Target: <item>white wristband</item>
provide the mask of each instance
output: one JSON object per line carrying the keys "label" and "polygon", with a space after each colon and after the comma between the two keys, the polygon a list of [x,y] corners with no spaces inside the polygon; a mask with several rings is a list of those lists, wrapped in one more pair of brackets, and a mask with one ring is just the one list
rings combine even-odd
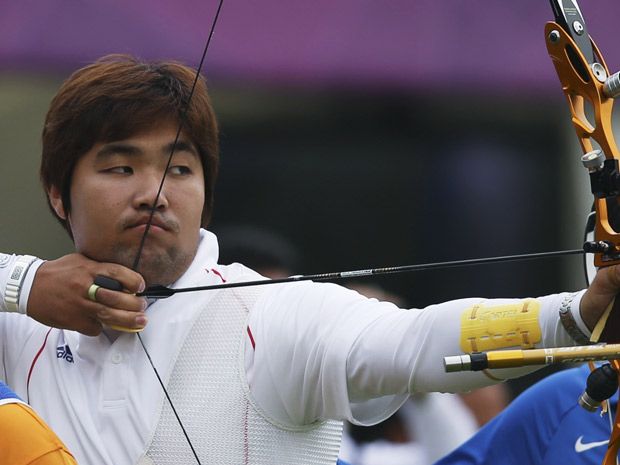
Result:
{"label": "white wristband", "polygon": [[29,268],[37,259],[36,257],[28,255],[20,255],[14,262],[9,274],[5,287],[3,295],[7,311],[12,312],[20,312],[19,301],[23,283]]}
{"label": "white wristband", "polygon": [[21,314],[27,314],[27,307],[32,286],[38,269],[41,265],[45,263],[45,260],[37,259],[32,263],[27,272],[22,284],[20,292],[19,303],[19,308],[18,312]]}

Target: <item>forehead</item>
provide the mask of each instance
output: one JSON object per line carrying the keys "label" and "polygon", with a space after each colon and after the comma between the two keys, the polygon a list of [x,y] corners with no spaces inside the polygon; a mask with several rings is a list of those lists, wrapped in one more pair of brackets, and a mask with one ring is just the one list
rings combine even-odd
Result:
{"label": "forehead", "polygon": [[174,122],[164,122],[153,125],[130,136],[122,138],[114,138],[111,140],[98,142],[85,154],[93,156],[97,159],[104,159],[114,155],[136,156],[154,152],[168,156],[172,153],[186,153],[191,154],[199,158],[197,149],[188,136],[182,130],[179,134],[179,126]]}
{"label": "forehead", "polygon": [[[174,139],[180,127],[179,123],[175,120],[165,120],[155,120],[148,124],[138,126],[140,127],[130,128],[126,127],[121,130],[113,131],[109,134],[104,135],[97,143],[109,143],[121,141],[142,141],[145,139],[153,140],[172,137]],[[184,136],[183,131],[180,136]]]}

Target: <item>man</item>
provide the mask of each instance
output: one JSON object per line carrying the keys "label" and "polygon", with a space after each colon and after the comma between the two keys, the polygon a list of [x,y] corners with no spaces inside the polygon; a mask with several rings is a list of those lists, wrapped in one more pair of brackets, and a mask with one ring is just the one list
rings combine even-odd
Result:
{"label": "man", "polygon": [[[343,418],[361,424],[373,424],[391,415],[413,391],[466,391],[527,370],[495,370],[484,373],[444,374],[441,357],[486,347],[572,345],[574,341],[558,320],[561,309],[573,336],[585,337],[620,288],[619,268],[605,269],[587,292],[520,300],[463,299],[409,313],[332,284],[301,283],[184,294],[150,303],[132,294],[156,283],[179,287],[259,279],[259,275],[239,264],[218,265],[216,236],[205,230],[211,213],[218,155],[217,126],[204,81],[199,79],[193,98],[188,100],[194,73],[183,65],[142,63],[126,56],[110,56],[75,73],[65,82],[51,104],[44,127],[41,177],[53,212],[74,240],[77,253],[46,263],[29,256],[0,256],[0,290],[4,290],[3,309],[14,313],[0,313],[0,357],[6,382],[33,406],[65,442],[80,464],[190,463],[239,464],[334,464],[338,453]],[[91,286],[97,274],[120,281],[125,293]],[[151,210],[154,219],[135,273],[131,271]],[[166,387],[171,402],[166,400],[149,359]],[[164,170],[168,173],[160,196],[156,196]],[[142,331],[139,337],[112,327]],[[174,144],[180,121],[184,121],[178,144]],[[175,153],[170,166],[165,165],[174,145]]]}

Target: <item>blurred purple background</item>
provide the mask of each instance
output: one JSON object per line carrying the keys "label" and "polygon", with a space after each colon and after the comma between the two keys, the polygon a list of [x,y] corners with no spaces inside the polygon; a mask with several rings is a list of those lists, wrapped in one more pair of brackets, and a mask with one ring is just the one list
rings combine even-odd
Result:
{"label": "blurred purple background", "polygon": [[[426,0],[263,0],[226,0],[207,60],[206,74],[220,79],[261,81],[321,86],[344,85],[394,87],[417,90],[434,89],[456,94],[462,86],[491,87],[498,91],[557,89],[557,79],[546,53],[543,35],[544,22],[554,19],[548,1],[452,0],[448,1]],[[98,0],[29,0],[11,1],[3,3],[0,21],[0,70],[68,70],[108,53],[131,53],[147,58],[173,58],[194,64],[198,61],[216,6],[216,0]],[[620,53],[614,40],[618,25],[617,15],[609,14],[617,0],[598,0],[580,3],[591,34],[598,42],[613,73],[620,62]]]}

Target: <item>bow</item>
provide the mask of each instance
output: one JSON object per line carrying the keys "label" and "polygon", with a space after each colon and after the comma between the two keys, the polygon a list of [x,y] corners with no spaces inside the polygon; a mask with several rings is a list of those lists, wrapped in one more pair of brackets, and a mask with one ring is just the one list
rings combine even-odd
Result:
{"label": "bow", "polygon": [[[582,163],[589,170],[596,219],[594,241],[585,243],[584,249],[595,254],[594,264],[599,267],[620,263],[620,209],[618,204],[620,192],[620,174],[618,170],[619,152],[615,142],[612,127],[612,111],[615,97],[620,96],[620,72],[610,76],[609,70],[600,51],[587,32],[586,24],[576,1],[550,0],[556,20],[545,25],[545,35],[548,52],[555,67],[570,108],[573,125],[583,152]],[[620,442],[620,416],[617,411],[603,465],[616,464]],[[617,298],[613,305],[615,311],[610,307],[599,324],[607,330],[594,329],[595,337],[607,340],[613,336],[608,328],[616,327],[608,317],[618,316]],[[618,360],[613,360],[609,372],[615,387],[620,379]]]}

